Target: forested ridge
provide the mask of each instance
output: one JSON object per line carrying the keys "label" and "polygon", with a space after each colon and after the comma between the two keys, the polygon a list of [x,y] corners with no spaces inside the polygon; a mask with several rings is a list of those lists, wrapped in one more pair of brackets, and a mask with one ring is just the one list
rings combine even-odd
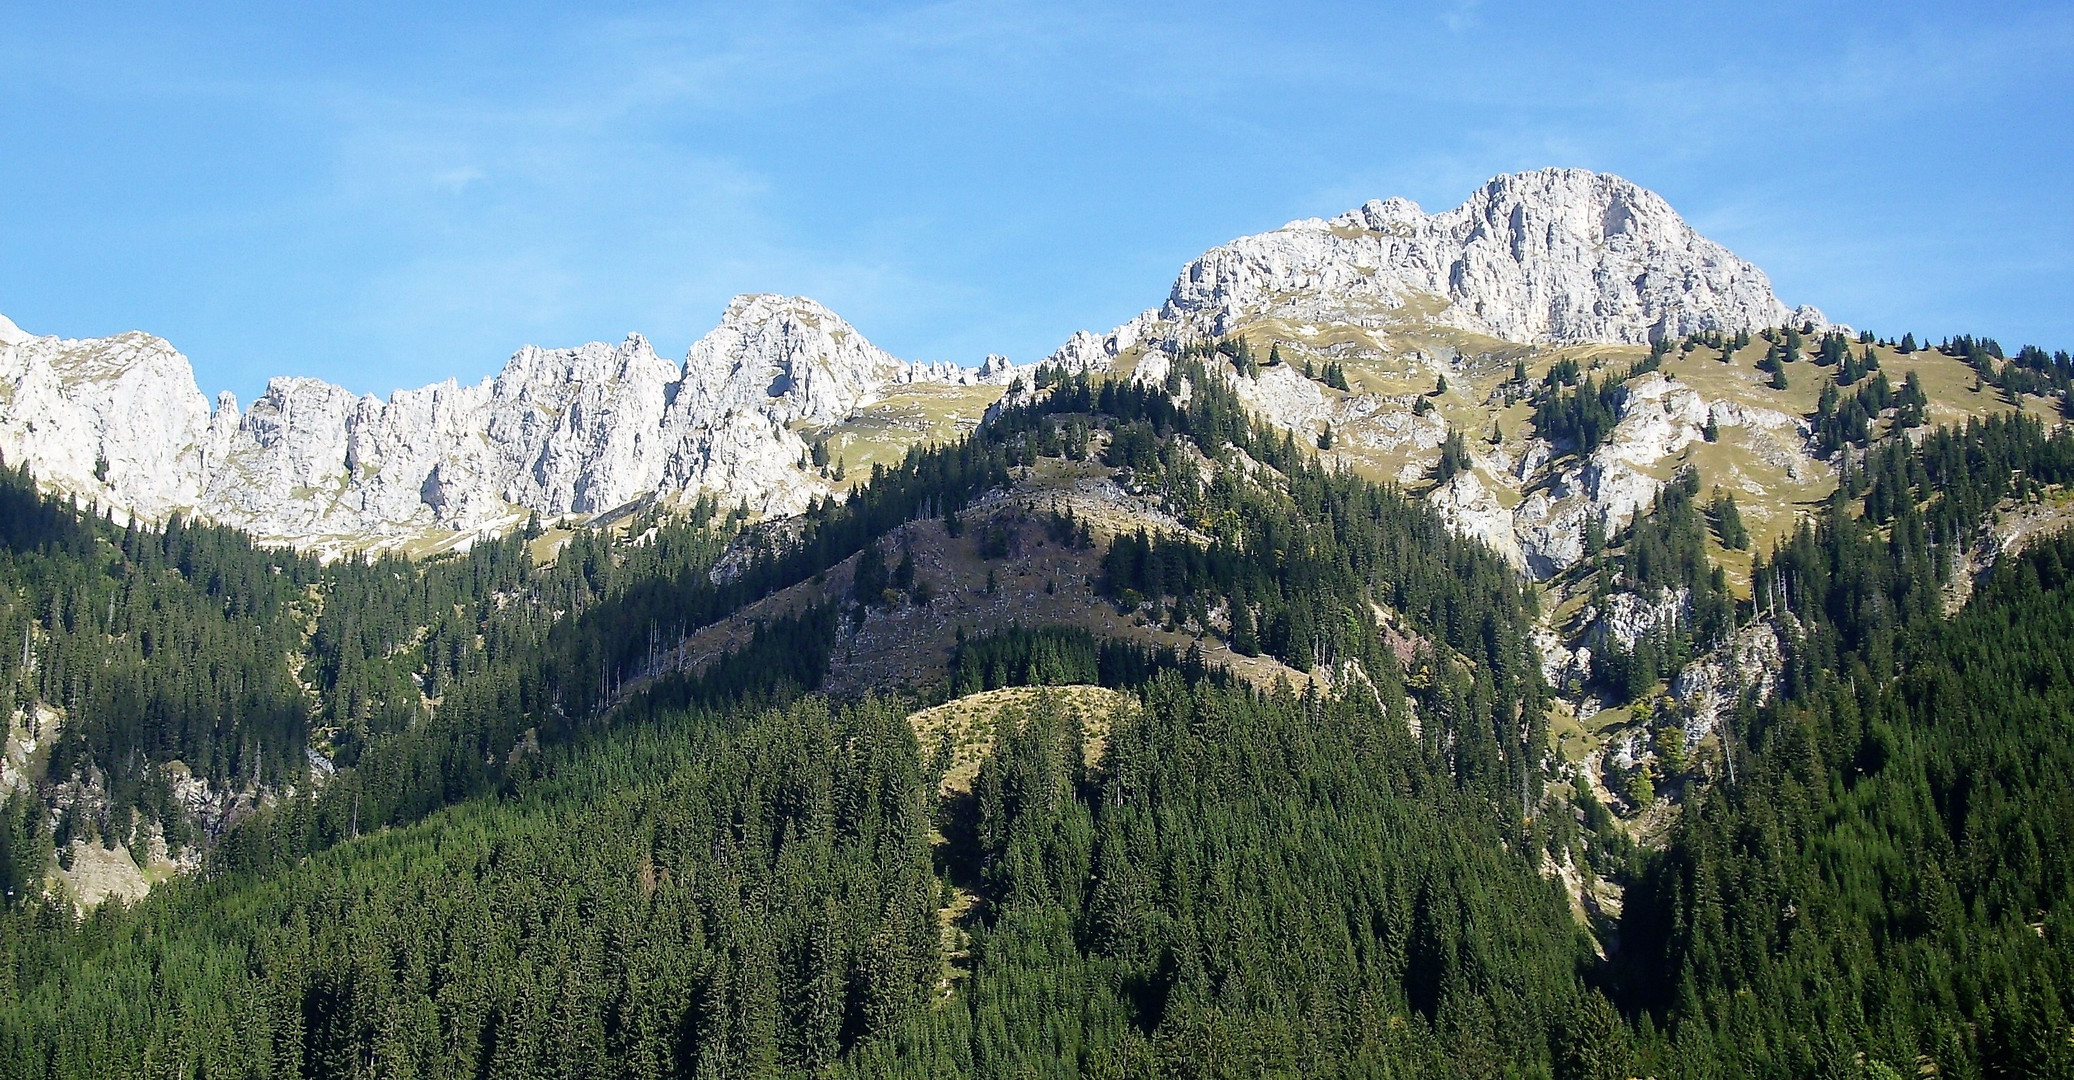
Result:
{"label": "forested ridge", "polygon": [[[1581,570],[1603,588],[1686,595],[1689,617],[1594,674],[1637,693],[1741,623],[1773,619],[1787,648],[1778,694],[1735,709],[1660,848],[1641,851],[1562,779],[1547,744],[1531,596],[1500,561],[1395,488],[1326,469],[1285,433],[1262,427],[1192,358],[1161,387],[1062,374],[966,440],[923,451],[782,529],[753,529],[717,505],[640,512],[623,535],[580,530],[551,565],[532,565],[529,530],[438,561],[316,564],[207,527],[120,528],[0,476],[7,598],[3,669],[19,701],[61,704],[71,721],[59,749],[109,777],[110,805],[159,821],[149,765],[178,758],[219,784],[272,783],[275,803],[230,825],[203,871],[85,917],[35,897],[34,875],[56,838],[22,795],[0,821],[0,1073],[12,1076],[1695,1076],[2065,1075],[2074,1069],[2069,899],[2074,541],[2041,541],[1997,565],[1956,619],[1940,600],[1996,508],[2050,496],[2074,480],[2074,439],[2017,416],[1858,447],[1854,420],[1837,427],[1845,479],[1817,519],[1757,561],[1754,602],[1735,603],[1704,547],[1734,534],[1733,506],[1681,477]],[[868,589],[774,619],[702,672],[666,671],[664,650],[689,630],[830,569],[916,517],[959,523],[967,505],[1038,458],[1091,455],[1188,527],[1116,536],[1102,558],[1102,593],[1121,609],[1218,620],[1232,649],[1334,674],[1336,692],[1248,686],[1201,658],[1041,625],[964,638],[942,683],[913,700],[830,701],[817,692],[841,624],[873,602]],[[1093,756],[1077,715],[1049,697],[1005,716],[970,791],[947,787],[904,719],[912,706],[999,686],[1096,682],[1134,693]],[[1601,870],[1629,886],[1615,936],[1595,942],[1550,868],[1585,840]],[[1602,391],[1552,377],[1543,396],[1588,424]],[[1417,648],[1401,663],[1375,618],[1398,613]],[[74,827],[116,839],[114,817]]]}
{"label": "forested ridge", "polygon": [[1730,776],[1687,814],[1629,892],[1615,974],[1627,1006],[1676,1034],[1655,1065],[1669,1073],[1732,1060],[1745,1075],[1813,1075],[1864,1054],[1869,1073],[1939,1070],[1941,1075],[2067,1075],[2074,1067],[2074,941],[2070,941],[2070,779],[2074,779],[2074,690],[2066,647],[2074,628],[2074,538],[2046,539],[1996,566],[1964,611],[1945,621],[1940,589],[1998,501],[2030,499],[2074,479],[2074,436],[2018,415],[1937,431],[1917,449],[1891,444],[1850,477],[1824,513],[1758,567],[1758,601],[1793,625],[1781,696],[1761,709],[1747,702],[1732,722]]}

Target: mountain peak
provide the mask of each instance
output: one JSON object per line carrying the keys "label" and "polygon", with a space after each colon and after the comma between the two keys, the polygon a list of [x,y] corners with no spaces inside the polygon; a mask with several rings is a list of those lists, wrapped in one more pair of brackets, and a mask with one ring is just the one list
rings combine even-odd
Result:
{"label": "mountain peak", "polygon": [[1513,342],[1541,344],[1636,344],[1670,336],[1822,320],[1813,308],[1791,309],[1779,301],[1763,271],[1695,231],[1661,196],[1622,177],[1571,167],[1494,176],[1453,209],[1429,214],[1404,197],[1374,200],[1329,220],[1314,218],[1224,244],[1191,261],[1177,278],[1164,305],[1102,338],[1074,338],[1053,359],[1084,366],[1132,348],[1226,335],[1269,322],[1278,334],[1301,339],[1300,327],[1357,327],[1376,342],[1400,330],[1448,329]]}
{"label": "mountain peak", "polygon": [[744,312],[757,311],[770,311],[785,308],[798,308],[827,313],[826,307],[810,297],[768,292],[739,293],[731,298],[724,311],[722,322],[737,321],[744,317]]}
{"label": "mountain peak", "polygon": [[23,331],[5,315],[0,315],[0,347],[15,345],[34,339],[34,336]]}
{"label": "mountain peak", "polygon": [[[898,360],[816,299],[772,292],[732,296],[715,326],[676,363],[659,357],[641,334],[569,348],[521,347],[495,377],[464,387],[450,380],[376,399],[314,379],[276,379],[248,410],[200,396],[185,358],[164,341],[139,332],[83,341],[32,336],[0,316],[0,452],[33,465],[44,482],[155,516],[188,509],[275,539],[347,549],[410,540],[437,529],[464,533],[506,526],[524,514],[596,513],[637,499],[716,491],[767,512],[793,512],[829,487],[807,467],[809,439],[850,437],[834,428],[882,406],[910,423],[924,398],[951,412],[984,395],[914,386],[1012,385],[1023,369],[995,356],[978,369]],[[1414,367],[1430,362],[1418,350],[1476,349],[1487,339],[1526,343],[1634,343],[1696,331],[1823,321],[1812,308],[1787,310],[1758,269],[1697,234],[1661,197],[1620,177],[1573,168],[1493,176],[1454,208],[1430,214],[1405,197],[1372,200],[1329,220],[1313,218],[1222,245],[1189,262],[1163,304],[1105,336],[1077,333],[1047,361],[1084,372],[1207,337],[1252,331],[1312,357],[1407,356]]]}
{"label": "mountain peak", "polygon": [[1406,223],[1424,219],[1426,215],[1417,203],[1403,197],[1394,196],[1387,199],[1371,199],[1362,206],[1331,219],[1330,225],[1381,230],[1394,223]]}
{"label": "mountain peak", "polygon": [[819,425],[834,422],[873,399],[880,390],[900,377],[907,366],[874,345],[842,318],[810,298],[772,294],[743,294],[730,301],[719,325],[692,346],[684,366],[691,403],[716,415],[749,408],[764,412],[779,424],[801,420]]}

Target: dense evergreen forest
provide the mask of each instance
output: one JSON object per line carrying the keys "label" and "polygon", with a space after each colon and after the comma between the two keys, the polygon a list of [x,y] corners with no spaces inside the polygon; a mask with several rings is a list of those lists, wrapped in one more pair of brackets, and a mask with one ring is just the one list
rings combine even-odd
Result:
{"label": "dense evergreen forest", "polygon": [[1758,567],[1759,600],[1792,627],[1782,695],[1759,710],[1746,702],[1729,735],[1729,779],[1681,817],[1670,842],[1629,890],[1614,981],[1626,1007],[1672,1035],[1649,1055],[1654,1071],[1702,1075],[1728,1062],[1742,1075],[1833,1075],[1840,1062],[1858,1061],[1867,1075],[2067,1075],[2074,1070],[2074,880],[2074,816],[2074,679],[2066,646],[2074,629],[2074,539],[2045,540],[1998,566],[1957,618],[1943,619],[1940,587],[1996,503],[2074,480],[2074,435],[2046,436],[2037,421],[2014,415],[1937,431],[1918,449],[1891,443],[1841,489],[1826,512]]}
{"label": "dense evergreen forest", "polygon": [[[34,887],[59,835],[20,794],[0,817],[0,1074],[25,1077],[1066,1076],[1967,1077],[2074,1073],[2071,875],[2074,541],[2043,541],[1998,565],[1954,619],[1943,593],[1996,509],[2074,484],[2074,438],[2012,416],[1861,447],[1855,418],[1836,427],[1844,480],[1818,519],[1757,561],[1754,602],[1735,603],[1704,548],[1741,530],[1732,502],[1682,477],[1582,568],[1601,588],[1686,597],[1685,617],[1594,675],[1637,695],[1744,621],[1774,619],[1788,650],[1777,696],[1736,708],[1658,849],[1641,850],[1548,756],[1532,597],[1503,563],[1396,488],[1325,469],[1287,434],[1257,425],[1203,362],[1257,365],[1249,350],[1203,349],[1157,387],[1058,374],[967,440],[918,452],[782,529],[755,529],[717,505],[639,513],[622,535],[579,530],[551,565],[533,565],[533,529],[435,561],[312,562],[198,525],[124,529],[0,475],[0,671],[15,699],[64,709],[63,763],[106,778],[106,819],[59,825],[108,843],[131,842],[137,822],[182,823],[153,767],[177,759],[220,787],[269,784],[275,803],[226,827],[203,870],[80,920]],[[732,654],[693,674],[664,663],[682,634],[858,555],[893,587],[878,539],[917,517],[961,528],[966,505],[1027,463],[1096,453],[1189,530],[1116,536],[1102,557],[1101,591],[1122,610],[1221,626],[1232,647],[1332,675],[1333,692],[1247,686],[1201,659],[1051,626],[1018,627],[961,639],[944,683],[908,700],[831,701],[817,692],[842,624],[876,601],[870,586],[766,623]],[[1048,696],[1003,716],[970,791],[943,784],[904,718],[912,706],[998,686],[1101,683],[1136,695],[1094,749],[1078,715]],[[1583,831],[1598,869],[1629,886],[1615,937],[1595,943],[1549,868]],[[1548,379],[1540,403],[1586,445],[1604,390],[1575,371]],[[1376,609],[1401,615],[1412,658],[1383,641]],[[1821,339],[1817,363],[1854,364],[1848,342]]]}

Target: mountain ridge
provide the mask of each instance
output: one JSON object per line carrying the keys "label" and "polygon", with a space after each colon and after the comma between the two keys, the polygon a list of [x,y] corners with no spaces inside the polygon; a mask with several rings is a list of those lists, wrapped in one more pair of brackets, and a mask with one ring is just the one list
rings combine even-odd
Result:
{"label": "mountain ridge", "polygon": [[140,332],[80,341],[22,334],[0,353],[0,454],[29,466],[48,485],[154,520],[176,512],[198,513],[273,540],[330,550],[395,546],[437,528],[464,535],[510,528],[529,514],[599,513],[641,498],[723,491],[765,514],[796,512],[833,486],[798,469],[809,446],[789,425],[824,425],[874,401],[890,387],[910,383],[970,384],[1004,378],[1004,364],[975,369],[902,361],[879,350],[837,315],[809,299],[758,294],[735,298],[718,326],[693,345],[682,365],[661,359],[638,332],[614,346],[597,341],[564,350],[525,345],[494,375],[464,386],[452,378],[380,398],[310,377],[277,376],[245,410],[225,391],[209,406],[185,357],[163,339]]}
{"label": "mountain ridge", "polygon": [[[979,369],[901,360],[881,350],[832,311],[805,297],[739,295],[678,365],[658,357],[641,335],[561,349],[521,347],[497,374],[468,386],[451,379],[379,398],[306,377],[277,378],[242,412],[229,394],[204,399],[185,358],[165,340],[140,333],[71,341],[0,327],[0,455],[27,463],[47,486],[155,520],[176,512],[207,516],[274,541],[334,554],[360,549],[443,550],[539,516],[600,513],[634,501],[712,494],[761,514],[792,514],[843,486],[813,459],[814,440],[906,384],[1006,387],[1039,367],[1128,371],[1149,354],[1153,371],[1189,343],[1253,330],[1326,361],[1401,349],[1415,334],[1448,334],[1467,343],[1412,358],[1441,372],[1478,342],[1552,345],[1631,344],[1699,331],[1751,329],[1795,320],[1818,330],[1829,325],[1814,308],[1787,309],[1760,270],[1695,232],[1660,196],[1616,176],[1563,168],[1495,177],[1454,209],[1428,215],[1406,199],[1375,200],[1330,219],[1306,219],[1216,247],[1185,266],[1164,303],[1100,337],[1080,331],[1036,366],[991,358]],[[1340,423],[1343,403],[1319,399],[1317,408],[1276,418],[1291,428]]]}

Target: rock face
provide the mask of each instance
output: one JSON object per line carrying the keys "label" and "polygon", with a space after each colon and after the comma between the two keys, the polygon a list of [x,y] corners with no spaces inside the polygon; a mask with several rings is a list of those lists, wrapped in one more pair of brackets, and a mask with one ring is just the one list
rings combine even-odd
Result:
{"label": "rock face", "polygon": [[0,453],[10,465],[27,463],[41,482],[65,491],[118,497],[121,504],[153,518],[198,502],[211,456],[222,448],[207,400],[197,391],[187,359],[161,339],[134,332],[103,339],[64,342],[54,337],[29,337],[9,322],[0,329]]}
{"label": "rock face", "polygon": [[828,487],[798,465],[809,449],[797,430],[842,421],[901,383],[1006,383],[1015,369],[997,361],[980,370],[900,361],[878,349],[838,316],[810,300],[756,294],[733,300],[719,325],[692,347],[682,368],[658,357],[642,336],[566,349],[524,347],[494,377],[466,387],[452,380],[380,399],[309,378],[276,378],[243,413],[227,393],[212,408],[196,387],[188,360],[161,339],[137,332],[106,339],[71,340],[27,335],[8,322],[0,326],[0,452],[54,488],[156,519],[177,511],[199,513],[277,540],[334,550],[398,542],[439,530],[469,532],[507,527],[529,514],[597,513],[648,496],[671,498],[706,493],[768,513],[795,512]]}
{"label": "rock face", "polygon": [[1076,369],[1092,368],[1142,343],[1225,336],[1259,320],[1382,328],[1412,317],[1510,342],[1560,344],[1595,342],[1633,344],[1700,331],[1753,328],[1805,321],[1825,325],[1815,308],[1789,309],[1776,298],[1763,271],[1694,231],[1661,197],[1620,177],[1570,168],[1497,176],[1455,209],[1429,215],[1404,198],[1373,201],[1332,219],[1305,219],[1213,249],[1184,267],[1164,304],[1104,336],[1076,333],[1051,358]]}

